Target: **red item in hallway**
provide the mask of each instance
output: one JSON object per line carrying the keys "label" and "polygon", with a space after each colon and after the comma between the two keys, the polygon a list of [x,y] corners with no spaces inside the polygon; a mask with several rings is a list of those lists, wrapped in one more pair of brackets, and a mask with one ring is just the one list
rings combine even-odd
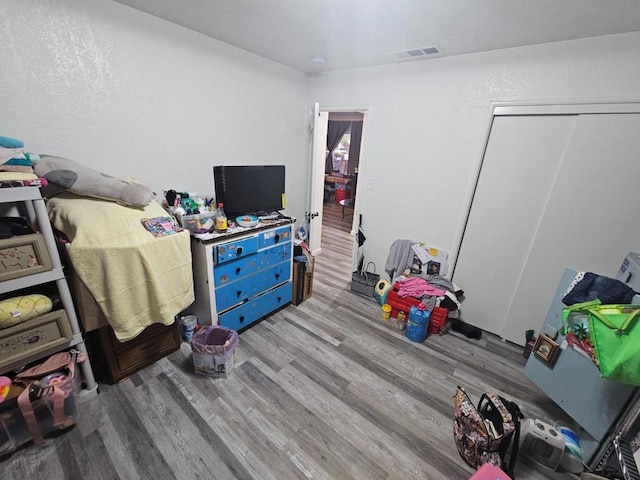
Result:
{"label": "red item in hallway", "polygon": [[416,305],[416,306],[420,303],[420,299],[415,298],[411,297],[402,298],[398,296],[398,292],[400,287],[400,283],[396,282],[393,287],[389,291],[387,297],[387,303],[392,306],[391,317],[396,318],[399,311],[409,312],[412,306]]}

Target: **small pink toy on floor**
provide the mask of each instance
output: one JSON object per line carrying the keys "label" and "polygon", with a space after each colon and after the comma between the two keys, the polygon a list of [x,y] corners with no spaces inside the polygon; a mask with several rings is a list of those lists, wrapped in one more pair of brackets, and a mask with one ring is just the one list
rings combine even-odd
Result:
{"label": "small pink toy on floor", "polygon": [[485,463],[477,470],[475,474],[471,476],[469,480],[513,480],[498,467],[487,463]]}

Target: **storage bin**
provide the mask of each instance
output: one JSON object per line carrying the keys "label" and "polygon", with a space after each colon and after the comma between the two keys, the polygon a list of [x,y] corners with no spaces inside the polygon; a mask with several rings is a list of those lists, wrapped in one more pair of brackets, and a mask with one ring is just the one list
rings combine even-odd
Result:
{"label": "storage bin", "polygon": [[[62,422],[54,426],[54,416],[53,395],[45,393],[39,398],[32,398],[31,404],[41,434],[45,437],[55,432],[67,429],[75,424],[76,408],[73,375],[68,375],[63,382],[57,383],[58,387],[65,393]],[[19,407],[16,398],[0,403],[0,457],[6,455],[32,440],[32,436],[27,424]],[[17,388],[14,384],[11,388]]]}
{"label": "storage bin", "polygon": [[427,330],[429,334],[438,334],[445,325],[448,312],[447,308],[441,307],[434,307],[431,313]]}
{"label": "storage bin", "polygon": [[40,355],[49,353],[68,345],[73,338],[72,329],[66,314],[65,310],[56,310],[31,319],[14,326],[0,330],[0,368],[4,371],[12,369],[18,363],[25,363]]}
{"label": "storage bin", "polygon": [[183,215],[178,217],[182,227],[192,233],[206,233],[214,224],[216,212],[212,212],[190,215]]}
{"label": "storage bin", "polygon": [[34,233],[32,234],[15,236],[10,238],[0,239],[0,256],[4,261],[0,262],[0,281],[5,281],[52,270],[53,265],[42,233]]}
{"label": "storage bin", "polygon": [[407,297],[403,298],[398,295],[400,284],[399,282],[396,282],[392,288],[388,291],[387,295],[387,299],[386,303],[390,304],[392,307],[391,317],[395,318],[400,310],[407,313],[410,312],[411,307],[420,303],[420,299],[412,297]]}
{"label": "storage bin", "polygon": [[228,378],[235,367],[236,363],[235,349],[240,340],[237,331],[219,326],[209,326],[200,329],[193,337],[191,344],[193,357],[194,369],[196,373],[206,375],[217,378]]}

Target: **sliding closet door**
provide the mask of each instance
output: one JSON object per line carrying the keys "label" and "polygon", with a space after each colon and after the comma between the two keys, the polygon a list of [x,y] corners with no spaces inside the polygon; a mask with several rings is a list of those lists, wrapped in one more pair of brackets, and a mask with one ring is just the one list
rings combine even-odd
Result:
{"label": "sliding closet door", "polygon": [[[466,292],[461,312],[464,321],[490,332],[501,334],[531,247],[577,117],[573,115],[552,116],[495,116],[493,122],[476,191],[461,246],[453,279]],[[544,314],[539,320],[534,318],[527,322],[537,325],[543,320]],[[538,301],[547,307],[550,296]],[[524,343],[524,331],[520,335],[516,343]],[[519,314],[528,316],[527,311]],[[556,279],[549,280],[553,284]]]}
{"label": "sliding closet door", "polygon": [[526,328],[535,328],[538,332],[565,265],[614,277],[624,257],[630,251],[639,251],[640,242],[640,114],[599,114],[579,115],[554,186],[548,201],[532,246],[525,261],[520,280],[500,334],[506,339],[522,345]]}

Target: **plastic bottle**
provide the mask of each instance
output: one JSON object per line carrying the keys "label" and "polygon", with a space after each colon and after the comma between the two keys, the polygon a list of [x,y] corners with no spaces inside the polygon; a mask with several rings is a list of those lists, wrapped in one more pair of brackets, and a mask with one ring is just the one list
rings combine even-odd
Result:
{"label": "plastic bottle", "polygon": [[228,222],[227,217],[224,211],[223,203],[219,203],[215,218],[215,225],[216,231],[221,233],[226,232],[228,226]]}

